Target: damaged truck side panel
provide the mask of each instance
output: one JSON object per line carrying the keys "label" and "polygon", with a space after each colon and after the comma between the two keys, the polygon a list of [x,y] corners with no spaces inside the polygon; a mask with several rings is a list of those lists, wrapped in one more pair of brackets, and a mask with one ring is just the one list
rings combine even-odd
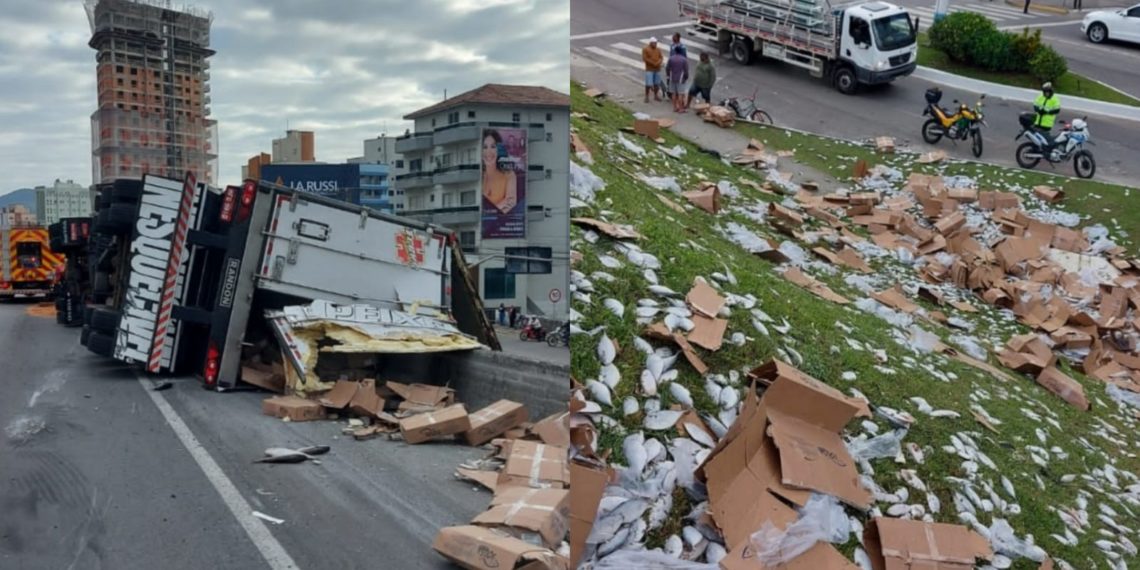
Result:
{"label": "damaged truck side panel", "polygon": [[[347,304],[358,303],[422,315],[463,313],[459,328],[497,349],[497,340],[483,312],[467,307],[454,311],[452,284],[469,285],[470,281],[454,274],[467,268],[455,254],[455,235],[448,230],[276,185],[252,180],[220,190],[199,185],[190,174],[182,181],[145,175],[126,270],[119,278],[123,292],[114,359],[141,364],[151,373],[200,373],[207,387],[224,390],[235,387],[240,373],[243,343],[253,328],[264,325],[263,310],[316,300]],[[470,304],[478,295],[466,290],[459,301]]]}

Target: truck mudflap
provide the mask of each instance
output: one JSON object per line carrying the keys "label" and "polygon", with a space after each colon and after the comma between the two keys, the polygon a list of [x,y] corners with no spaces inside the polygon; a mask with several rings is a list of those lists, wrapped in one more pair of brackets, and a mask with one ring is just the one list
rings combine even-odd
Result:
{"label": "truck mudflap", "polygon": [[188,172],[183,181],[144,174],[139,207],[129,247],[130,257],[130,270],[122,306],[122,316],[115,339],[113,358],[125,362],[142,364],[147,372],[156,373],[172,370],[180,325],[172,316],[173,308],[180,298],[189,257],[186,245],[187,234],[196,221],[201,196],[205,191],[204,185],[199,185],[193,173]]}
{"label": "truck mudflap", "polygon": [[327,301],[317,300],[308,305],[266,311],[265,316],[282,350],[286,363],[286,388],[303,393],[331,388],[331,384],[322,382],[315,372],[319,352],[385,354],[413,354],[475,350],[482,346],[474,337],[464,334],[454,325],[441,319],[366,305],[338,305]]}

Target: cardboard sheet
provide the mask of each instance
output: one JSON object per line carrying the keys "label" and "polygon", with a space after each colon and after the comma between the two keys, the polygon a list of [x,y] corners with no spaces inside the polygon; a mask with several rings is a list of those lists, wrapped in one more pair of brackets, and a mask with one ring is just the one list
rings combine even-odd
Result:
{"label": "cardboard sheet", "polygon": [[719,313],[726,303],[725,298],[720,295],[712,286],[703,281],[695,280],[692,289],[686,294],[686,301],[696,312],[712,318],[718,317]]}
{"label": "cardboard sheet", "polygon": [[617,225],[590,218],[581,217],[571,218],[571,222],[577,225],[592,228],[612,238],[622,240],[626,239],[633,240],[641,239],[643,236],[630,226]]}
{"label": "cardboard sheet", "polygon": [[987,539],[964,526],[880,517],[869,522],[864,530],[864,544],[875,570],[973,570],[978,559],[990,560],[993,554]]}
{"label": "cardboard sheet", "polygon": [[541,538],[542,545],[554,550],[560,545],[568,529],[569,517],[569,490],[560,488],[542,489],[519,487],[505,487],[496,491],[488,510],[478,515],[472,520],[472,524],[502,530],[513,536],[530,542],[535,535]]}
{"label": "cardboard sheet", "polygon": [[515,538],[500,530],[486,528],[475,525],[444,527],[436,536],[432,546],[435,551],[464,568],[478,570],[569,570],[568,561],[550,550]]}

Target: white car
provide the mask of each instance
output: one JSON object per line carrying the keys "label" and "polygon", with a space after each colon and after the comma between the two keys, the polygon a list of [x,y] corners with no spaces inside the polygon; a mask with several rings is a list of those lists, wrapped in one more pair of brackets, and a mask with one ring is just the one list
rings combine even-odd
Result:
{"label": "white car", "polygon": [[1114,10],[1104,10],[1091,12],[1084,17],[1081,24],[1081,30],[1091,42],[1099,44],[1109,39],[1131,42],[1140,44],[1140,4],[1129,8]]}

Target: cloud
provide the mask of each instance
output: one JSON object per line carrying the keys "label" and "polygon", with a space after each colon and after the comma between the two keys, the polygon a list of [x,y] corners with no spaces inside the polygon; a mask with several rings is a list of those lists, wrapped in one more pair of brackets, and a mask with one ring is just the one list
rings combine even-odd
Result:
{"label": "cloud", "polygon": [[[382,133],[402,133],[409,125],[400,117],[439,101],[445,90],[451,96],[487,83],[533,84],[567,92],[569,84],[569,0],[338,0],[330,3],[307,0],[204,0],[195,5],[213,12],[210,107],[219,127],[220,183],[234,183],[240,175],[240,167],[252,154],[271,151],[271,140],[284,134],[285,128],[316,130],[316,159],[334,163],[362,154],[362,141]],[[8,3],[0,19],[0,109],[5,136],[0,138],[0,193],[64,178],[88,185],[92,181],[90,117],[96,106],[95,52],[86,45],[91,33],[82,3],[77,0],[40,0]]]}

